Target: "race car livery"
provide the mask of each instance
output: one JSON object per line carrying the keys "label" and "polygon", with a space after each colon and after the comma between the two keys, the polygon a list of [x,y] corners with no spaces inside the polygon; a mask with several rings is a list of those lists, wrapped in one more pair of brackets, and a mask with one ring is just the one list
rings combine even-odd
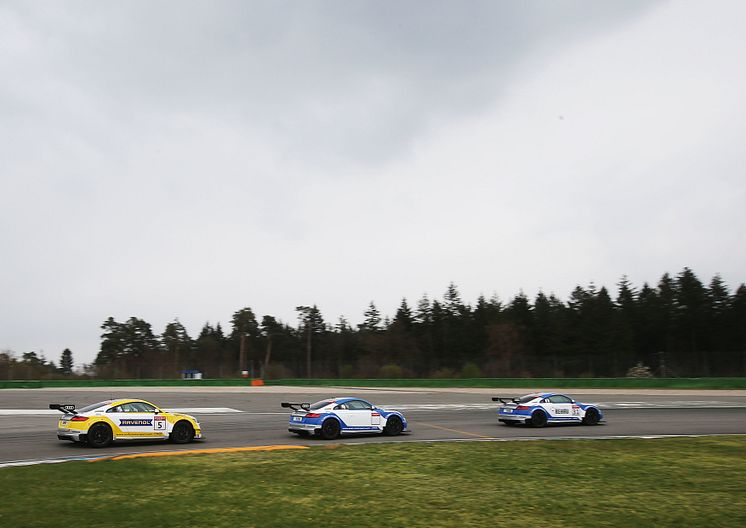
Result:
{"label": "race car livery", "polygon": [[76,410],[75,405],[53,403],[49,405],[50,409],[60,410],[63,414],[58,423],[57,434],[58,439],[86,443],[93,447],[105,447],[114,441],[125,440],[170,440],[176,443],[184,443],[203,438],[199,422],[190,415],[169,412],[161,409],[149,402],[138,399],[119,399],[99,402]]}
{"label": "race car livery", "polygon": [[542,427],[549,423],[581,423],[587,425],[597,425],[603,418],[603,413],[595,404],[580,403],[565,395],[556,393],[533,393],[517,398],[509,398],[495,397],[491,399],[502,404],[498,411],[498,420],[506,425],[512,425],[520,423],[537,427]]}
{"label": "race car livery", "polygon": [[407,431],[407,422],[404,416],[398,411],[390,411],[377,407],[362,399],[351,397],[332,398],[313,403],[298,403],[282,402],[282,407],[289,408],[293,411],[289,419],[289,431],[302,436],[316,435],[326,439],[333,439],[338,437],[342,434],[381,433],[388,435],[397,435]]}

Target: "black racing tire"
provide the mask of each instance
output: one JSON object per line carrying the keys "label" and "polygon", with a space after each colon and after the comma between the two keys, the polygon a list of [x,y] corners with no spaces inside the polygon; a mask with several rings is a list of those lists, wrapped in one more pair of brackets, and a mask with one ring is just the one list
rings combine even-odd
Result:
{"label": "black racing tire", "polygon": [[107,423],[99,422],[90,427],[86,437],[86,440],[89,446],[96,448],[101,448],[106,447],[111,444],[113,437],[112,429]]}
{"label": "black racing tire", "polygon": [[591,407],[587,409],[584,417],[581,422],[586,425],[597,425],[600,420],[600,415],[597,409]]}
{"label": "black racing tire", "polygon": [[173,443],[180,444],[190,443],[193,439],[195,434],[192,426],[189,422],[182,420],[175,424],[170,435],[170,439]]}
{"label": "black racing tire", "polygon": [[402,433],[404,428],[402,420],[399,416],[395,415],[391,415],[387,420],[386,424],[383,429],[383,434],[390,436],[396,436]]}
{"label": "black racing tire", "polygon": [[532,413],[530,421],[531,425],[538,428],[544,427],[547,423],[547,416],[545,412],[539,409],[537,409]]}
{"label": "black racing tire", "polygon": [[340,423],[336,419],[332,418],[327,418],[323,423],[320,432],[322,438],[326,440],[330,440],[338,438],[340,434],[341,430]]}

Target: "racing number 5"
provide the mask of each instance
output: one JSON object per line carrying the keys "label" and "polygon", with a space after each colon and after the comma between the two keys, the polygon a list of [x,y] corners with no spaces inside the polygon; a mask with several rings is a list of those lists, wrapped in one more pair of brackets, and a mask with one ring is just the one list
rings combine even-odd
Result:
{"label": "racing number 5", "polygon": [[165,431],[166,429],[166,420],[165,416],[155,416],[153,422],[154,426],[154,430],[159,431]]}

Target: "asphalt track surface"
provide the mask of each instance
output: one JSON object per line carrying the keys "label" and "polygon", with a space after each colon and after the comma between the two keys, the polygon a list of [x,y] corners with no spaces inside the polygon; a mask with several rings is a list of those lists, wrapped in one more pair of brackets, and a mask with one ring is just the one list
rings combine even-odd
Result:
{"label": "asphalt track surface", "polygon": [[[643,390],[634,392],[613,390],[573,390],[565,392],[579,401],[599,404],[605,415],[605,422],[597,426],[571,424],[551,425],[540,429],[522,426],[508,427],[498,423],[492,396],[518,396],[528,391],[518,389],[390,389],[265,387],[121,388],[106,389],[0,389],[0,466],[152,452],[234,447],[280,445],[324,445],[323,439],[301,438],[287,431],[288,412],[280,407],[281,401],[312,402],[333,396],[358,396],[384,408],[399,408],[408,419],[410,431],[398,437],[367,435],[345,436],[336,442],[354,443],[438,441],[449,440],[503,440],[688,435],[746,434],[746,391],[687,391]],[[201,423],[205,439],[186,445],[175,445],[168,442],[134,442],[118,443],[101,450],[56,439],[57,414],[48,410],[48,403],[74,403],[79,407],[106,399],[127,397],[142,398],[168,409],[181,409],[195,416]]]}

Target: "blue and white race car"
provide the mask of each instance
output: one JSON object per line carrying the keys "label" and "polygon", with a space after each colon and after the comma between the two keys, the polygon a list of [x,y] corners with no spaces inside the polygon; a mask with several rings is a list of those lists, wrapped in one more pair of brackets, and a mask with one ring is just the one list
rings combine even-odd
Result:
{"label": "blue and white race car", "polygon": [[517,398],[492,397],[492,401],[498,401],[502,404],[498,411],[498,420],[506,425],[513,425],[520,423],[537,427],[542,427],[549,423],[582,423],[586,425],[597,425],[603,418],[603,414],[597,405],[577,402],[573,399],[565,395],[556,393],[533,393]]}
{"label": "blue and white race car", "polygon": [[316,435],[326,439],[338,438],[340,434],[381,433],[394,436],[407,431],[407,422],[404,416],[398,411],[390,411],[377,407],[362,399],[351,397],[326,399],[312,404],[308,403],[299,403],[281,402],[282,407],[289,408],[293,411],[289,419],[289,431],[302,436]]}

